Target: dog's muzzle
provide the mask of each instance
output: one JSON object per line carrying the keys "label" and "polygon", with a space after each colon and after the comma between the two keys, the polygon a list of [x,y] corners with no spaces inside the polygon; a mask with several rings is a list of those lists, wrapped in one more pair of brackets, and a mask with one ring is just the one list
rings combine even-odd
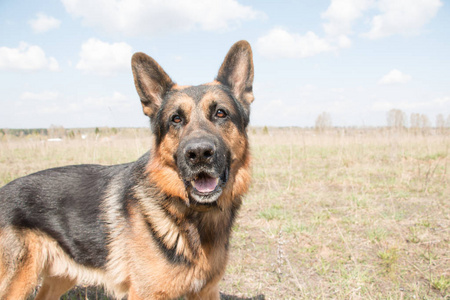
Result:
{"label": "dog's muzzle", "polygon": [[226,152],[222,149],[225,147],[219,147],[213,139],[209,138],[194,138],[181,145],[181,153],[179,153],[177,163],[187,191],[191,201],[198,204],[212,204],[219,198],[228,180],[229,174],[229,170],[227,165]]}

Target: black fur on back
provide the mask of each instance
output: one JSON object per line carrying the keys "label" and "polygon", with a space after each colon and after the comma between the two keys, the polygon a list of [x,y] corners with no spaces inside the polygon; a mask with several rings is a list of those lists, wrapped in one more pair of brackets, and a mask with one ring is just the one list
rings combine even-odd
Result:
{"label": "black fur on back", "polygon": [[0,189],[0,228],[10,226],[20,229],[34,229],[42,231],[57,241],[63,250],[78,263],[84,265],[92,267],[101,267],[105,265],[107,257],[107,229],[102,217],[101,204],[107,195],[112,180],[117,176],[126,179],[122,184],[120,197],[124,212],[127,200],[132,194],[131,188],[139,178],[138,174],[142,174],[149,155],[147,152],[141,159],[133,163],[109,166],[95,165],[75,165],[44,170],[12,181]]}

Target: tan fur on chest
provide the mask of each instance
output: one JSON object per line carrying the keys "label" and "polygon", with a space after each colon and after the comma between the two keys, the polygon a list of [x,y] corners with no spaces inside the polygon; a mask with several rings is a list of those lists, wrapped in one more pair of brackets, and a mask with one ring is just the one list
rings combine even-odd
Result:
{"label": "tan fur on chest", "polygon": [[167,224],[167,227],[161,229],[161,231],[167,230],[162,241],[169,246],[173,243],[177,253],[185,257],[186,261],[175,264],[169,262],[161,256],[161,252],[148,230],[148,223],[142,214],[141,216],[138,209],[130,208],[130,212],[133,214],[131,226],[132,236],[132,243],[127,246],[130,263],[133,286],[130,288],[138,290],[141,295],[146,295],[150,300],[157,295],[163,295],[169,299],[192,293],[197,293],[207,285],[218,281],[223,276],[224,270],[228,257],[225,243],[217,244],[214,245],[207,242],[196,245],[197,249],[190,249],[194,243],[188,241],[189,237],[185,236],[174,224]]}

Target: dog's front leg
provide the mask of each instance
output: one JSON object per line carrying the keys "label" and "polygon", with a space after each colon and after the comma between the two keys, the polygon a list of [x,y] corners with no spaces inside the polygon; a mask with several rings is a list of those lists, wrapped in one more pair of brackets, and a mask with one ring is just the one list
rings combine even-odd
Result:
{"label": "dog's front leg", "polygon": [[164,292],[157,292],[159,291],[153,292],[147,292],[143,294],[142,293],[138,293],[136,289],[132,288],[130,288],[128,294],[128,300],[170,300],[171,298]]}
{"label": "dog's front leg", "polygon": [[45,277],[42,285],[35,299],[36,300],[44,300],[59,299],[67,291],[73,287],[77,282],[68,278],[60,277]]}
{"label": "dog's front leg", "polygon": [[143,300],[143,298],[137,295],[136,290],[132,288],[130,288],[127,299],[130,300]]}
{"label": "dog's front leg", "polygon": [[208,285],[203,288],[200,292],[187,295],[186,298],[188,300],[220,300],[220,296],[218,284],[217,283],[213,285]]}

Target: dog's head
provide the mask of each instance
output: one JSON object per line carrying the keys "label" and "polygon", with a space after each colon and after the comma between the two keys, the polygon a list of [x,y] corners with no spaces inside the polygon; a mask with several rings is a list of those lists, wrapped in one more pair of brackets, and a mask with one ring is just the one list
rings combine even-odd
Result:
{"label": "dog's head", "polygon": [[182,198],[188,205],[205,206],[218,205],[222,207],[231,204],[232,199],[245,193],[250,182],[248,144],[246,130],[249,120],[250,103],[254,100],[252,88],[254,74],[251,48],[247,41],[240,41],[233,45],[227,54],[216,78],[213,82],[202,85],[185,87],[176,85],[163,69],[150,57],[142,53],[135,53],[132,59],[132,66],[136,88],[140,97],[144,113],[150,117],[155,140],[155,145],[148,168],[150,180],[167,195]]}

